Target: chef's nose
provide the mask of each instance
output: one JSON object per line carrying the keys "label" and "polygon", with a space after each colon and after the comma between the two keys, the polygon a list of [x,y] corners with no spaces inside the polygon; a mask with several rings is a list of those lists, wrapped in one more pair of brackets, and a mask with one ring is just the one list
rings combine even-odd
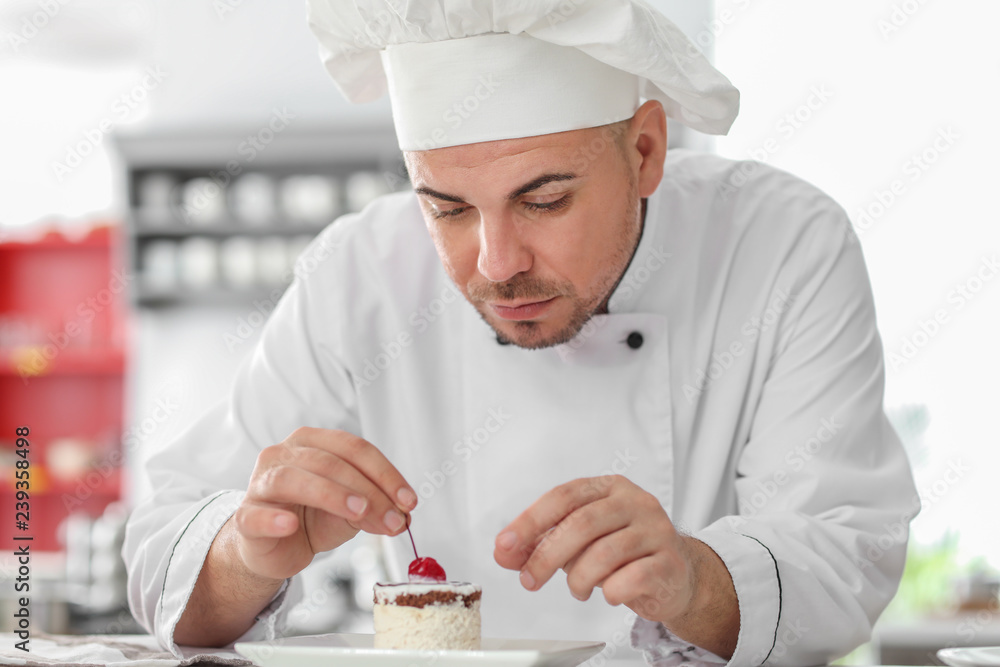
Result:
{"label": "chef's nose", "polygon": [[502,217],[491,219],[484,216],[480,223],[479,240],[478,271],[491,282],[504,282],[521,272],[530,270],[533,256],[524,244],[513,221]]}

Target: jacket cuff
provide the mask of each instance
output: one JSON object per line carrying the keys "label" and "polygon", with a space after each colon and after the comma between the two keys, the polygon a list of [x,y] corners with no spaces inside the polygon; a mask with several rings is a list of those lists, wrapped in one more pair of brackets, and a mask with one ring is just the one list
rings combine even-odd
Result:
{"label": "jacket cuff", "polygon": [[774,646],[780,612],[780,584],[776,562],[769,550],[755,538],[711,527],[693,535],[714,550],[730,572],[737,597],[740,615],[740,625],[736,650],[729,661],[677,637],[661,624],[638,617],[632,627],[632,647],[642,651],[647,662],[654,667],[673,667],[687,663],[726,665],[730,667],[752,667],[764,663]]}
{"label": "jacket cuff", "polygon": [[[273,641],[288,634],[288,609],[293,606],[302,596],[299,576],[285,580],[269,604],[255,618],[255,623],[241,636],[227,646],[231,647],[239,642],[260,641]],[[297,589],[295,593],[291,593],[293,589]]]}
{"label": "jacket cuff", "polygon": [[775,645],[781,609],[781,585],[776,561],[768,548],[755,538],[726,530],[721,527],[710,527],[693,535],[712,548],[724,563],[731,575],[738,601],[740,616],[740,627],[736,649],[728,664],[732,667],[750,667],[763,664],[768,658]]}
{"label": "jacket cuff", "polygon": [[[172,545],[159,603],[157,607],[154,626],[156,636],[160,644],[182,659],[185,654],[174,641],[175,628],[187,605],[214,539],[223,526],[237,509],[244,495],[243,491],[223,491],[205,499],[192,508],[192,517]],[[277,612],[283,602],[288,585],[286,580],[268,607],[257,618],[258,622],[241,638],[270,639],[274,637],[274,626]]]}
{"label": "jacket cuff", "polygon": [[684,664],[711,665],[725,665],[727,661],[717,655],[676,637],[661,623],[637,617],[631,630],[631,644],[634,649],[642,651],[645,661],[653,667],[677,667]]}

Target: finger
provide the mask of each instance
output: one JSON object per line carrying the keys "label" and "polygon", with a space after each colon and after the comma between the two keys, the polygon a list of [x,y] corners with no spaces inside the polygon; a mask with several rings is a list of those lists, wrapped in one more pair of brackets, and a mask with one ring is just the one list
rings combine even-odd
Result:
{"label": "finger", "polygon": [[352,512],[351,516],[338,515],[356,524],[360,529],[370,533],[385,534],[396,534],[405,528],[405,515],[399,511],[395,502],[365,476],[351,463],[323,449],[305,446],[291,446],[285,460],[288,465],[297,466],[321,476],[345,487],[352,492],[345,501],[348,510]]}
{"label": "finger", "polygon": [[[370,521],[366,515],[368,508],[367,501],[362,500],[361,505],[356,502],[360,495],[356,490],[304,468],[292,464],[268,468],[264,474],[252,478],[248,495],[252,501],[264,504],[303,505],[316,508],[343,519],[359,523],[375,534],[395,534],[399,530],[391,530],[385,523],[387,517]],[[404,523],[403,515],[393,508],[388,514],[396,513],[399,527]],[[349,467],[345,466],[342,474],[350,476]]]}
{"label": "finger", "polygon": [[531,544],[522,545],[519,550],[522,557],[516,559],[511,557],[511,554],[507,553],[507,548],[502,544],[502,540],[505,535],[509,535],[513,539],[517,539],[513,533],[501,533],[498,537],[494,552],[494,558],[497,563],[506,569],[515,570],[519,570],[542,541],[547,533],[537,537]]}
{"label": "finger", "polygon": [[584,554],[592,545],[628,528],[632,518],[628,508],[622,499],[611,498],[589,504],[577,510],[561,522],[536,548],[522,568],[522,582],[531,590],[539,588],[547,582],[559,568],[567,569],[568,563]]}
{"label": "finger", "polygon": [[648,556],[628,564],[611,575],[602,583],[602,591],[607,602],[612,605],[626,604],[644,618],[658,618],[665,614],[671,616],[675,615],[687,605],[686,592],[691,589],[685,585],[686,572],[675,568],[668,567],[655,556]]}
{"label": "finger", "polygon": [[304,427],[296,430],[288,440],[292,443],[323,449],[349,462],[381,490],[404,513],[411,511],[417,504],[417,495],[401,474],[377,447],[362,438],[346,432],[324,429],[308,428]]}
{"label": "finger", "polygon": [[239,533],[247,539],[280,538],[293,534],[298,529],[299,523],[298,516],[293,512],[283,509],[255,503],[245,503],[237,511],[235,515],[235,524]]}
{"label": "finger", "polygon": [[578,556],[565,566],[567,574],[567,585],[574,597],[580,600],[588,600],[596,586],[600,586],[615,573],[630,563],[654,554],[656,550],[656,541],[647,533],[630,526],[623,529],[607,534],[588,545]]}
{"label": "finger", "polygon": [[[288,537],[295,534],[299,524],[298,517],[292,512],[262,505],[244,503],[237,510],[233,517],[236,534],[242,538],[239,542],[240,556],[249,567],[260,558],[267,558]],[[255,569],[259,574],[265,574],[261,569]],[[270,574],[277,579],[277,573]],[[288,531],[288,526],[293,526],[292,530]]]}
{"label": "finger", "polygon": [[316,553],[324,552],[337,547],[354,537],[362,529],[351,522],[315,508],[304,508],[301,518],[304,534],[312,551]]}
{"label": "finger", "polygon": [[607,496],[614,483],[615,476],[577,479],[555,488],[542,496],[502,531],[496,539],[494,558],[502,567],[510,569],[521,569],[531,555],[540,537],[557,526],[565,518],[579,508]]}

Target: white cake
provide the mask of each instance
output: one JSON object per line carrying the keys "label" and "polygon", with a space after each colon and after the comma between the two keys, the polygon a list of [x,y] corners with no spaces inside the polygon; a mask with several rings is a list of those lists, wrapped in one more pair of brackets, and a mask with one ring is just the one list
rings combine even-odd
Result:
{"label": "white cake", "polygon": [[480,606],[481,588],[473,584],[454,582],[375,584],[374,591],[374,648],[442,650],[479,650],[481,634]]}

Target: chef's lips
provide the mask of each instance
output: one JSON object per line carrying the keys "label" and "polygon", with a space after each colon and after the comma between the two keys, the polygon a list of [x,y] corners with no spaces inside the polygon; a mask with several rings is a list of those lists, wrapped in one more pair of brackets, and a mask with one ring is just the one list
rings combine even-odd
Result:
{"label": "chef's lips", "polygon": [[571,283],[555,284],[549,281],[521,276],[502,284],[496,284],[470,285],[467,290],[470,301],[490,304],[501,303],[508,303],[520,301],[527,302],[537,302],[549,300],[558,296],[576,297],[575,290]]}

